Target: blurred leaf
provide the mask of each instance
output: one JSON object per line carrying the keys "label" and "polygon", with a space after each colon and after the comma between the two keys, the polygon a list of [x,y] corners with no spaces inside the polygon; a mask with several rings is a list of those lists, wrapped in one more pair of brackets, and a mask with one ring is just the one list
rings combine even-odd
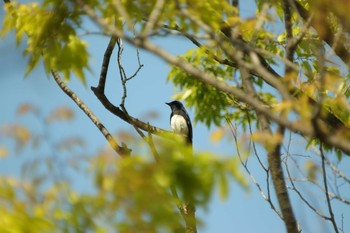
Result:
{"label": "blurred leaf", "polygon": [[224,137],[225,131],[223,128],[220,128],[216,129],[212,134],[211,132],[210,138],[212,142],[216,142],[216,143],[218,142]]}
{"label": "blurred leaf", "polygon": [[337,149],[335,149],[336,155],[339,162],[341,161],[343,156],[343,152],[341,150]]}
{"label": "blurred leaf", "polygon": [[28,103],[23,103],[25,104],[21,104],[17,109],[17,115],[24,115],[30,113],[36,114],[38,113],[38,109],[33,105]]}
{"label": "blurred leaf", "polygon": [[220,196],[224,201],[227,197],[229,192],[228,193],[229,189],[228,186],[228,182],[225,176],[219,176],[219,182],[220,192]]}
{"label": "blurred leaf", "polygon": [[283,101],[279,103],[273,105],[273,111],[280,112],[284,111],[288,113],[292,110],[293,106],[293,101]]}
{"label": "blurred leaf", "polygon": [[70,107],[59,107],[50,113],[46,120],[48,123],[52,123],[54,121],[68,121],[72,120],[74,116],[74,112],[72,111]]}
{"label": "blurred leaf", "polygon": [[119,130],[116,136],[119,142],[120,141],[128,143],[132,143],[131,142],[135,141],[135,139],[132,133],[131,133],[127,131]]}
{"label": "blurred leaf", "polygon": [[71,151],[75,148],[78,147],[80,148],[84,146],[85,144],[83,138],[79,137],[67,137],[69,138],[64,138],[57,146],[57,150],[62,151]]}
{"label": "blurred leaf", "polygon": [[156,110],[153,110],[149,111],[145,113],[143,113],[141,118],[146,122],[151,120],[155,120],[159,118],[159,112],[155,111]]}
{"label": "blurred leaf", "polygon": [[314,161],[310,160],[309,160],[305,162],[304,166],[307,173],[307,178],[311,180],[313,183],[317,177],[317,173],[319,172],[319,167]]}
{"label": "blurred leaf", "polygon": [[27,127],[17,124],[10,124],[0,128],[0,133],[15,140],[16,144],[16,150],[22,150],[27,144],[31,138],[31,134]]}
{"label": "blurred leaf", "polygon": [[3,158],[7,156],[8,155],[8,151],[6,147],[4,146],[0,146],[0,158]]}
{"label": "blurred leaf", "polygon": [[277,144],[282,143],[283,137],[279,134],[271,134],[268,132],[256,132],[252,135],[252,139],[257,142],[261,143],[267,150],[269,150],[275,146]]}

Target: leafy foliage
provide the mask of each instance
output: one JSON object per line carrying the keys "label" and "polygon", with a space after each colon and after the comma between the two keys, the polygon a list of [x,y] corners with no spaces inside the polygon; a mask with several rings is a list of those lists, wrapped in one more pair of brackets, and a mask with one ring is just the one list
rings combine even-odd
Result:
{"label": "leafy foliage", "polygon": [[[5,4],[6,12],[0,33],[1,38],[14,31],[17,46],[25,40],[26,46],[23,54],[28,57],[27,75],[42,61],[47,72],[56,71],[61,72],[66,80],[75,77],[85,84],[85,73],[90,70],[88,45],[80,35],[89,32],[83,22],[88,18],[98,25],[98,29],[92,33],[117,37],[152,52],[170,63],[171,69],[167,79],[176,87],[175,98],[181,100],[194,109],[195,121],[204,123],[208,127],[221,126],[211,137],[216,143],[226,137],[223,129],[228,125],[237,148],[238,155],[243,150],[250,154],[255,154],[260,165],[267,175],[267,185],[269,189],[269,176],[273,169],[271,164],[265,165],[258,155],[255,143],[259,143],[264,152],[275,152],[280,155],[287,139],[285,131],[303,135],[306,153],[316,148],[324,161],[323,149],[332,156],[333,150],[340,161],[343,152],[349,153],[350,128],[349,85],[349,44],[350,21],[341,6],[349,6],[345,1],[335,5],[330,0],[318,1],[293,1],[293,7],[287,7],[291,1],[276,1],[256,0],[256,15],[246,16],[240,10],[245,2],[240,0],[240,8],[234,1],[220,0],[205,1],[195,0],[164,1],[158,0],[70,1],[66,0],[45,0],[24,4],[14,2]],[[120,232],[183,232],[185,227],[179,206],[179,200],[185,200],[205,209],[216,189],[224,199],[228,194],[230,181],[234,180],[245,187],[246,182],[238,168],[238,160],[205,152],[195,153],[175,138],[156,141],[154,150],[143,149],[144,144],[128,134],[130,141],[140,148],[133,156],[119,159],[104,150],[99,154],[89,159],[89,170],[82,174],[90,177],[92,193],[80,193],[72,188],[67,180],[59,182],[43,178],[43,174],[36,174],[23,181],[1,177],[0,202],[5,203],[0,209],[0,230],[12,229],[16,231],[41,232],[109,232],[113,230]],[[36,145],[44,139],[32,132],[28,126],[14,123],[1,128],[0,134],[15,140],[18,154],[30,144]],[[30,113],[40,117],[42,123],[48,126],[55,121],[71,121],[75,114],[68,108],[62,107],[43,117],[37,107],[26,104],[17,109],[20,116]],[[176,58],[158,46],[157,39],[179,34],[187,38],[195,47]],[[84,140],[78,137],[69,137],[53,145],[54,150],[64,154],[84,145]],[[304,167],[309,181],[316,183],[321,175],[321,168],[314,160],[305,162]],[[28,165],[25,171],[34,173],[39,171],[39,159]],[[0,158],[7,159],[11,151],[0,145]],[[242,142],[237,139],[236,131],[242,131]],[[290,154],[286,151],[285,166],[289,176],[287,159]],[[46,160],[49,171],[55,162]],[[276,211],[270,197],[263,196]],[[247,169],[247,163],[240,157],[242,165]],[[15,219],[24,220],[15,226]],[[292,177],[288,180],[295,190]],[[172,191],[178,191],[178,198]],[[274,133],[278,124],[279,130]]]}
{"label": "leafy foliage", "polygon": [[[187,73],[177,67],[173,67],[172,71],[169,73],[168,78],[171,81],[177,86],[179,90],[186,90],[175,97],[178,99],[185,100],[188,105],[194,107],[195,113],[195,121],[204,122],[208,127],[212,124],[219,125],[224,121],[227,111],[233,104],[233,100],[226,93],[218,91],[214,88],[193,78]],[[222,79],[226,77],[232,77],[233,73],[233,69],[227,69],[209,58],[207,54],[201,49],[194,50],[189,50],[183,57],[186,61],[198,66],[206,72],[209,72]]]}
{"label": "leafy foliage", "polygon": [[24,36],[27,35],[27,46],[23,54],[30,57],[29,58],[26,74],[29,74],[38,64],[42,58],[47,72],[54,70],[61,71],[68,81],[72,72],[85,84],[84,70],[89,69],[88,64],[89,55],[87,51],[87,46],[85,42],[78,38],[75,28],[82,24],[77,12],[69,8],[64,2],[58,1],[44,1],[40,7],[36,2],[27,4],[9,3],[4,6],[7,11],[4,19],[2,29],[0,32],[1,37],[13,30],[15,31],[16,41],[17,45],[21,42]]}
{"label": "leafy foliage", "polygon": [[[142,154],[120,159],[111,150],[101,149],[98,154],[90,156],[80,156],[75,154],[78,148],[84,148],[84,138],[63,138],[56,142],[48,141],[49,135],[42,137],[40,132],[31,132],[30,127],[10,126],[7,131],[1,130],[2,136],[14,140],[21,145],[22,150],[35,142],[40,145],[45,142],[53,146],[51,156],[34,156],[24,164],[21,170],[23,179],[17,179],[13,177],[0,177],[0,198],[1,208],[0,231],[5,232],[9,229],[20,232],[60,232],[64,231],[75,232],[108,232],[117,230],[119,232],[183,232],[185,227],[181,215],[177,209],[182,200],[192,201],[199,208],[206,208],[214,192],[218,192],[223,199],[227,198],[229,190],[229,183],[233,180],[247,188],[247,181],[238,168],[238,160],[230,157],[220,157],[210,153],[204,152],[193,155],[192,149],[183,144],[182,139],[171,135],[166,140],[156,141],[159,159],[155,160],[148,149],[141,149]],[[46,128],[51,127],[53,122],[62,123],[73,120],[73,111],[67,107],[60,107],[54,110],[46,116],[41,115],[39,108],[30,104],[24,104],[18,107],[17,113],[22,117],[32,113]],[[79,182],[84,182],[89,192],[83,192],[72,185],[70,180],[62,176],[62,171],[73,170],[76,177],[81,177]],[[36,145],[33,149],[33,153],[41,151],[41,146]],[[24,145],[22,132],[24,128],[27,136]],[[9,159],[13,156],[11,152],[3,159]],[[171,192],[174,188],[178,194],[178,198]],[[144,143],[139,142],[139,147],[145,147]],[[137,139],[129,135],[134,143]],[[60,153],[60,159],[56,158],[56,153]],[[45,176],[43,170],[49,171]]]}

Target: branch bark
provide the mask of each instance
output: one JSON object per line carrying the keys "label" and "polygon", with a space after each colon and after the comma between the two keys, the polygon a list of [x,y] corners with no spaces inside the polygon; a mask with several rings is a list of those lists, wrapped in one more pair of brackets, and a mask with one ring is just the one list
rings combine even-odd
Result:
{"label": "branch bark", "polygon": [[[268,152],[268,160],[270,168],[272,181],[274,185],[275,190],[281,211],[283,215],[283,219],[288,233],[299,233],[298,226],[293,210],[291,202],[289,197],[282,167],[281,154],[281,147],[283,143],[285,128],[283,125],[279,125],[276,134],[282,137],[280,141],[274,145],[273,149]],[[285,27],[287,37],[286,58],[291,62],[293,62],[294,52],[295,46],[290,46],[293,40],[292,29],[292,23],[290,6],[288,0],[284,0],[283,4]],[[290,75],[292,72],[291,68],[286,66],[285,71],[286,75]],[[282,112],[280,116],[284,116],[286,112]],[[266,123],[266,119],[263,122],[264,126]]]}
{"label": "branch bark", "polygon": [[108,99],[105,94],[105,88],[106,78],[110,62],[110,58],[114,48],[117,41],[117,36],[112,36],[107,47],[105,52],[103,61],[100,74],[99,82],[97,87],[91,87],[91,89],[95,95],[103,105],[106,109],[124,121],[138,128],[151,133],[156,134],[167,132],[167,131],[156,127],[135,118],[131,116],[125,111],[111,103]]}
{"label": "branch bark", "polygon": [[[231,35],[230,28],[224,26],[221,30],[224,35],[231,41],[233,46],[238,50],[243,52],[245,54],[249,54],[255,62],[252,64],[246,63],[242,65],[247,66],[248,71],[250,74],[262,79],[268,84],[279,91],[284,98],[291,96],[297,98],[299,98],[306,95],[310,107],[317,105],[317,101],[304,93],[303,90],[291,85],[286,86],[283,82],[283,77],[276,72],[266,61],[263,57],[261,51],[253,47],[241,38],[232,38]],[[349,128],[345,126],[341,120],[329,110],[322,106],[325,114],[320,115],[319,118],[322,124],[327,128],[330,135],[339,130],[350,132]],[[233,67],[237,69],[240,64],[239,63],[240,58],[236,58],[237,61],[226,58],[222,58],[216,55],[208,49],[205,49],[206,53],[221,64]],[[201,43],[195,39],[195,37],[184,31],[177,26],[171,27],[162,25],[164,27],[171,30],[175,30],[181,33],[198,47],[203,47]],[[287,47],[288,47],[287,51],[292,50],[294,51],[297,45],[301,40],[303,35],[305,35],[305,30],[301,35],[288,41]],[[290,54],[283,60],[289,73],[295,69],[293,64],[288,58],[290,58]],[[226,40],[214,35],[211,35],[217,43],[223,45],[222,41]],[[336,140],[323,139],[327,144],[336,142]],[[307,29],[311,21],[309,18],[305,26]],[[231,48],[222,48],[227,51]],[[198,25],[204,27],[208,27],[205,25]]]}
{"label": "branch bark", "polygon": [[[330,47],[334,49],[335,54],[349,67],[350,63],[350,53],[344,44],[344,41],[336,39],[336,33],[334,33],[328,20],[327,21],[328,13],[328,9],[320,9],[324,11],[322,12],[318,12],[317,17],[311,20],[311,25],[317,32],[321,39],[327,43]],[[294,3],[298,11],[298,12],[305,22],[306,21],[307,21],[311,15],[309,11],[304,8],[300,3],[295,0],[293,0]],[[336,45],[334,43],[337,41]]]}
{"label": "branch bark", "polygon": [[91,120],[96,126],[104,136],[107,140],[107,141],[116,152],[121,156],[126,156],[130,155],[131,150],[125,145],[119,146],[117,142],[104,126],[93,113],[83,101],[70,89],[66,85],[62,80],[59,75],[57,71],[51,71],[52,75],[54,79],[63,92],[65,92],[77,105]]}
{"label": "branch bark", "polygon": [[[270,166],[271,176],[279,204],[283,217],[284,222],[288,233],[299,233],[298,226],[292,207],[288,193],[287,188],[285,181],[282,167],[281,156],[281,148],[282,142],[275,145],[274,150],[269,151],[267,156],[269,165]],[[280,135],[284,135],[284,128],[280,126],[276,133]]]}
{"label": "branch bark", "polygon": [[[278,201],[286,228],[288,233],[298,233],[298,229],[297,225],[288,194],[281,164],[281,153],[280,151],[283,140],[278,141],[280,142],[275,142],[272,148],[267,151],[267,158],[274,188]],[[243,81],[243,85],[247,93],[251,93],[256,96],[258,96],[251,82],[248,72],[243,68],[241,68],[241,76]],[[258,112],[257,113],[257,117],[259,122],[261,126],[261,131],[267,133],[272,137],[274,136],[272,131],[268,120],[266,116]],[[284,132],[284,126],[279,126],[275,134],[283,138]]]}
{"label": "branch bark", "polygon": [[[195,78],[202,82],[234,96],[238,99],[253,107],[260,113],[264,115],[269,119],[285,127],[294,132],[297,132],[306,137],[312,137],[316,136],[312,125],[308,123],[304,124],[300,124],[299,122],[292,122],[285,118],[282,118],[274,113],[260,101],[236,87],[228,85],[226,82],[222,81],[210,74],[202,71],[178,57],[174,56],[146,39],[147,38],[131,38],[104,21],[97,15],[94,12],[90,7],[82,3],[81,7],[90,18],[109,34],[113,36],[122,38],[126,41],[135,46],[145,49],[161,58],[170,64],[178,67],[190,74]],[[340,135],[330,133],[325,137],[321,139],[329,145],[336,147],[348,155],[350,155],[350,140]],[[93,88],[93,91],[104,104],[107,109],[120,115],[123,120],[125,119],[122,112],[116,108],[111,106],[106,99],[103,93],[100,92],[99,89]],[[155,127],[151,127],[136,118],[133,123],[137,125],[142,129],[149,130],[155,133],[163,131]]]}

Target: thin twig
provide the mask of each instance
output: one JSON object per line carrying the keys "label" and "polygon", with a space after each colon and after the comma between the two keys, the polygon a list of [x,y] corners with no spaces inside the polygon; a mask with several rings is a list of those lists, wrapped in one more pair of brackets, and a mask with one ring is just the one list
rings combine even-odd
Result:
{"label": "thin twig", "polygon": [[327,157],[324,157],[325,161],[330,168],[340,177],[347,183],[350,184],[350,178],[348,177],[341,171],[332,163],[331,162]]}
{"label": "thin twig", "polygon": [[[267,174],[268,174],[269,170],[267,167],[266,169],[266,167],[261,160],[259,155],[258,154],[255,142],[253,141],[255,140],[251,140],[252,145],[255,157],[256,157],[260,165]],[[246,109],[246,115],[248,123],[249,132],[251,137],[253,136],[253,131],[251,125],[251,120],[249,114],[249,113]]]}
{"label": "thin twig", "polygon": [[330,216],[329,222],[330,220],[336,233],[339,233],[338,227],[336,222],[335,219],[334,214],[332,208],[331,202],[328,193],[328,188],[326,171],[325,166],[325,156],[323,152],[323,146],[324,145],[320,144],[319,148],[321,156],[322,162],[323,181],[324,183],[325,194],[327,202],[328,209]]}
{"label": "thin twig", "polygon": [[[100,74],[99,82],[97,87],[91,87],[91,89],[106,109],[126,122],[140,129],[153,133],[158,134],[161,132],[166,132],[166,131],[139,120],[131,116],[124,111],[112,104],[108,99],[105,94],[105,87],[106,79],[110,61],[110,58],[118,37],[112,36],[107,47],[105,52],[103,61]],[[138,62],[139,66],[141,66],[139,57],[138,55]]]}
{"label": "thin twig", "polygon": [[[262,189],[262,188],[255,178],[254,176],[249,169],[248,166],[243,160],[241,153],[239,149],[238,143],[238,139],[236,133],[235,134],[235,129],[230,119],[226,118],[226,121],[229,126],[235,142],[236,151],[241,164],[258,190],[263,199],[268,202],[272,210],[283,220],[283,217],[280,211],[278,210],[277,209],[273,203],[271,198],[270,197],[270,192],[268,187],[268,193],[267,197],[266,195]],[[267,180],[269,180],[269,176],[267,171]],[[269,183],[269,181],[266,182]]]}
{"label": "thin twig", "polygon": [[122,64],[122,54],[124,49],[122,41],[120,38],[118,38],[117,43],[118,47],[118,51],[117,60],[120,76],[121,82],[122,82],[123,92],[122,100],[120,106],[121,106],[123,111],[125,112],[124,110],[125,102],[127,95],[127,91],[126,84],[127,80],[126,75],[124,68]]}
{"label": "thin twig", "polygon": [[[290,154],[287,154],[288,157],[289,158],[292,160],[298,171],[304,178],[298,178],[300,179],[293,178],[289,176],[288,179],[293,181],[304,182],[310,182],[318,188],[323,192],[325,192],[324,187],[315,180],[313,179],[308,178],[303,172],[298,163],[296,159],[293,158],[293,156],[288,156]],[[335,199],[345,204],[350,205],[350,201],[344,198],[339,195],[337,195],[334,193],[328,191],[328,195],[333,199]],[[327,161],[326,158],[325,156],[325,161]]]}
{"label": "thin twig", "polygon": [[329,220],[329,217],[326,216],[320,212],[312,205],[310,203],[303,195],[296,186],[294,182],[294,179],[292,178],[290,170],[288,164],[289,153],[288,152],[286,158],[284,162],[287,174],[287,176],[289,180],[291,185],[290,189],[294,191],[305,204],[316,214],[322,218],[326,220]]}
{"label": "thin twig", "polygon": [[132,75],[128,77],[123,66],[122,61],[122,56],[124,49],[124,47],[121,39],[119,37],[117,40],[118,49],[117,62],[119,70],[120,76],[121,81],[123,89],[123,93],[122,100],[120,106],[122,106],[123,109],[125,105],[125,101],[127,97],[127,87],[126,85],[128,81],[129,81],[136,76],[143,66],[143,64],[141,64],[138,49],[135,51],[137,51],[137,55],[138,67],[136,71]]}

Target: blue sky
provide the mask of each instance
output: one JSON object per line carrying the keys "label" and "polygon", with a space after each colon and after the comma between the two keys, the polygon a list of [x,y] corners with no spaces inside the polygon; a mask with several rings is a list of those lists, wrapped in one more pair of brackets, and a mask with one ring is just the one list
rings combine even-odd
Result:
{"label": "blue sky", "polygon": [[[85,150],[91,154],[95,152],[106,144],[104,137],[87,117],[59,88],[51,77],[47,78],[42,68],[38,68],[26,78],[24,78],[25,62],[21,55],[20,48],[16,49],[9,36],[7,39],[0,41],[0,52],[7,56],[1,56],[0,61],[3,68],[0,77],[0,96],[1,106],[0,125],[18,122],[25,125],[29,125],[30,129],[40,132],[42,126],[34,117],[28,116],[21,117],[16,115],[17,107],[23,103],[29,103],[37,105],[45,116],[59,106],[71,106],[76,115],[74,121],[66,124],[50,127],[50,133],[53,141],[72,135],[85,135],[86,145]],[[224,202],[217,195],[207,211],[199,210],[199,214],[203,216],[206,226],[201,232],[221,232],[229,232],[233,230],[240,232],[255,232],[258,228],[260,232],[279,232],[284,229],[282,223],[255,191],[253,186],[249,193],[234,183],[232,186],[230,198]],[[169,66],[159,59],[141,50],[141,60],[145,66],[134,80],[130,81],[128,88],[129,95],[126,105],[130,114],[141,119],[150,111],[156,111],[160,116],[155,119],[150,119],[151,124],[169,130],[169,120],[170,108],[164,103],[170,100],[174,93],[171,83],[165,82]],[[97,79],[105,47],[109,40],[100,37],[96,37],[88,40],[90,45],[94,44],[91,50],[93,57],[91,62],[94,73],[87,78],[89,86],[85,87],[73,78],[69,85],[83,100],[112,133],[120,131],[134,131],[131,127],[107,111],[88,88],[97,84]],[[210,141],[210,132],[203,124],[195,124],[194,129],[194,146],[196,150],[201,151],[207,150],[228,155],[235,154],[234,147],[228,143],[214,144]],[[0,174],[18,174],[20,164],[31,155],[30,150],[24,150],[20,156],[15,156],[15,151],[11,150],[12,155],[0,162]],[[117,72],[109,72],[108,93],[109,98],[117,104],[120,100],[120,91]],[[125,54],[134,54],[133,49],[126,48]],[[179,44],[179,40],[170,40],[169,43]],[[11,144],[8,140],[0,142],[0,143]],[[190,108],[188,113],[194,118]],[[180,49],[184,50],[188,47],[184,46]],[[125,64],[127,68],[128,64],[127,58]],[[80,184],[79,178],[75,183]],[[112,63],[116,61],[114,56]],[[265,223],[270,220],[270,224]],[[276,231],[272,229],[281,229]]]}
{"label": "blue sky", "polygon": [[[35,118],[30,116],[22,117],[16,116],[17,107],[23,103],[30,103],[38,106],[45,116],[59,106],[70,106],[74,111],[76,115],[73,122],[61,125],[54,125],[49,128],[52,142],[68,136],[77,135],[84,135],[86,142],[83,152],[93,154],[106,145],[105,139],[99,131],[88,118],[59,88],[53,79],[46,76],[41,66],[24,79],[26,61],[21,54],[23,44],[17,49],[12,35],[0,41],[0,107],[0,126],[16,122],[29,126],[32,130],[40,132],[42,126]],[[285,232],[283,223],[279,218],[270,208],[267,202],[262,199],[256,187],[251,184],[250,190],[246,191],[235,183],[232,183],[228,200],[222,201],[216,194],[207,210],[198,210],[198,214],[202,216],[206,227],[199,232],[210,233],[214,232],[273,233]],[[174,93],[173,85],[167,82],[166,78],[170,68],[166,63],[149,53],[141,50],[140,55],[141,61],[144,65],[138,76],[128,83],[128,95],[126,106],[132,116],[142,119],[149,112],[157,112],[159,116],[149,120],[151,124],[169,130],[169,120],[170,108],[164,103],[169,101]],[[103,56],[108,40],[101,36],[92,35],[83,37],[88,42],[91,55],[91,66],[93,73],[87,75],[87,86],[85,87],[73,77],[68,86],[81,98],[112,133],[123,131],[133,131],[133,128],[114,116],[104,108],[90,90],[90,86],[96,86]],[[231,156],[236,154],[234,146],[226,140],[219,144],[214,144],[209,140],[211,131],[201,124],[195,124],[194,129],[194,148],[198,151],[208,151]],[[295,212],[303,227],[303,233],[312,232],[331,232],[329,226],[322,225],[306,207],[302,207],[299,199],[292,195]],[[24,150],[21,156],[16,156],[15,150],[10,150],[11,156],[0,160],[0,174],[18,175],[20,164],[31,156],[30,150]],[[114,104],[119,104],[121,95],[120,82],[116,65],[116,58],[114,53],[108,74],[107,93],[108,97]],[[174,54],[182,54],[193,45],[180,38],[168,39],[155,41]],[[124,63],[126,70],[129,74],[134,72],[136,53],[135,49],[126,45]],[[263,184],[265,175],[253,158],[250,165],[255,177]],[[344,220],[349,219],[350,211],[341,204],[337,213],[344,213]],[[244,10],[247,15],[254,14],[253,8],[248,4]],[[0,137],[0,144],[13,146],[13,143]],[[74,181],[78,188],[84,189],[79,176]],[[193,119],[192,110],[188,109],[190,115]],[[345,157],[345,163],[350,162]],[[1,9],[0,17],[4,13]],[[50,152],[50,147],[45,149]],[[311,194],[310,199],[314,199]]]}

